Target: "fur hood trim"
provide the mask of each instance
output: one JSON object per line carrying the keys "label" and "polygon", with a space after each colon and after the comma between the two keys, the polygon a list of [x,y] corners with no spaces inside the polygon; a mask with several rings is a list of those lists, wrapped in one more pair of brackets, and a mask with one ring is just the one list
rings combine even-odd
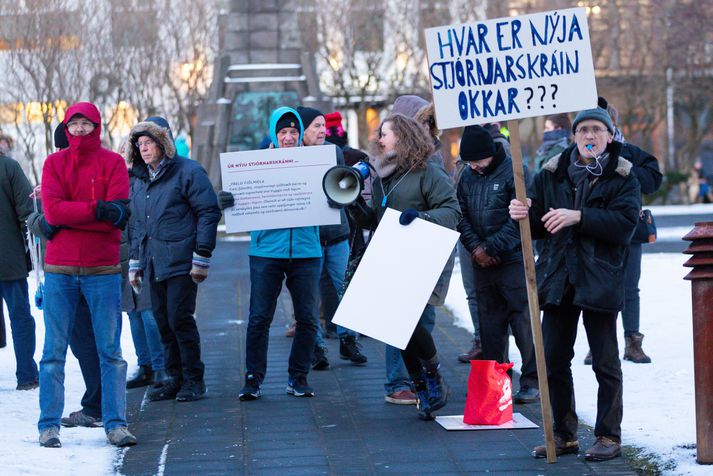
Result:
{"label": "fur hood trim", "polygon": [[148,136],[158,143],[165,155],[169,159],[173,159],[177,153],[169,130],[150,121],[144,121],[136,124],[131,130],[129,137],[129,143],[124,152],[126,162],[130,165],[137,163],[143,163],[138,147],[134,144],[141,135]]}

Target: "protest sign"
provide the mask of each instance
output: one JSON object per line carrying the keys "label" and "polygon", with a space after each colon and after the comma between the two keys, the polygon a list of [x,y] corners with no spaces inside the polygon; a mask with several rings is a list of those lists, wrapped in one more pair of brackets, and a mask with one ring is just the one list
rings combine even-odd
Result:
{"label": "protest sign", "polygon": [[425,30],[429,72],[438,127],[444,129],[580,110],[596,107],[597,95],[586,13],[584,7],[560,10],[472,23],[430,28]]}
{"label": "protest sign", "polygon": [[381,220],[347,289],[333,318],[333,322],[401,349],[405,348],[452,251],[459,236],[458,232],[421,219],[414,220],[410,225],[404,226],[399,223],[400,212],[392,209],[387,209]]}
{"label": "protest sign", "polygon": [[220,154],[223,189],[234,195],[235,205],[225,210],[226,232],[231,233],[246,231],[321,225],[340,224],[340,211],[330,208],[322,189],[322,178],[329,168],[336,165],[336,149],[334,145],[271,149],[224,153]]}

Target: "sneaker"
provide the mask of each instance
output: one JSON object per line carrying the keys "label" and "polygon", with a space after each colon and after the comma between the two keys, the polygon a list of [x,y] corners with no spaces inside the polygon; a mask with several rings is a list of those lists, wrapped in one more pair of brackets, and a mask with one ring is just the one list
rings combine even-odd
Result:
{"label": "sneaker", "polygon": [[61,422],[62,426],[70,428],[81,426],[82,427],[95,428],[99,428],[103,426],[102,420],[93,417],[86,414],[81,410],[77,411],[71,412],[68,417],[62,417]]}
{"label": "sneaker", "polygon": [[129,389],[143,387],[150,385],[153,381],[153,371],[150,365],[142,365],[131,379],[126,382],[126,388]]}
{"label": "sneaker", "polygon": [[135,436],[129,432],[128,427],[117,427],[107,432],[107,438],[110,443],[115,446],[120,447],[133,446],[137,444],[137,440]]}
{"label": "sneaker", "polygon": [[174,400],[181,387],[180,384],[176,378],[170,378],[172,379],[162,382],[156,383],[150,387],[147,393],[147,398],[151,401]]}
{"label": "sneaker", "polygon": [[606,461],[617,457],[621,455],[621,444],[615,440],[602,436],[603,437],[598,437],[594,445],[585,452],[585,459],[589,461]]}
{"label": "sneaker", "polygon": [[53,448],[60,448],[62,445],[59,436],[59,428],[52,426],[41,431],[39,437],[39,442],[42,447]]}
{"label": "sneaker", "polygon": [[472,344],[471,349],[465,353],[461,354],[457,357],[458,361],[462,363],[468,363],[472,360],[479,360],[482,356],[482,351],[481,342],[479,338],[474,338]]}
{"label": "sneaker", "polygon": [[[579,445],[578,440],[566,441],[562,438],[555,435],[555,450],[556,456],[561,456],[565,454],[577,454],[579,450]],[[546,449],[546,445],[533,447],[532,456],[536,458],[547,458]]]}
{"label": "sneaker", "polygon": [[198,381],[190,380],[185,380],[176,395],[176,401],[185,402],[195,401],[204,397],[206,393],[206,387],[204,382],[202,379]]}
{"label": "sneaker", "polygon": [[308,385],[307,381],[306,376],[300,376],[298,377],[289,377],[286,389],[287,394],[297,397],[313,397],[314,393],[313,389]]}
{"label": "sneaker", "polygon": [[351,335],[347,335],[340,338],[340,358],[344,360],[350,360],[353,364],[360,365],[367,363],[368,359],[360,351],[361,345],[356,341],[356,337]]}
{"label": "sneaker", "polygon": [[396,392],[391,393],[385,396],[385,402],[400,405],[417,405],[417,398],[414,392],[407,390],[401,390]]}
{"label": "sneaker", "polygon": [[249,401],[258,399],[261,395],[260,386],[260,382],[258,378],[253,374],[247,374],[244,387],[241,390],[239,394],[239,399],[242,401]]}
{"label": "sneaker", "polygon": [[525,385],[520,388],[513,396],[514,403],[519,404],[524,404],[533,403],[539,400],[539,389]]}
{"label": "sneaker", "polygon": [[39,382],[36,380],[33,381],[20,384],[17,384],[16,389],[22,391],[31,390],[35,389],[39,387]]}
{"label": "sneaker", "polygon": [[329,361],[326,355],[327,353],[327,348],[325,347],[315,346],[314,353],[312,361],[312,370],[325,370],[329,369],[330,365]]}

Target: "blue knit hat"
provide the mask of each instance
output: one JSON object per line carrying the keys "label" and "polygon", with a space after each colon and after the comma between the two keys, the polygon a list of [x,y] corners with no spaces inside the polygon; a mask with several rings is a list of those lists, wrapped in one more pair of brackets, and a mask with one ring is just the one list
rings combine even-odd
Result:
{"label": "blue knit hat", "polygon": [[610,133],[614,134],[614,127],[611,118],[606,110],[599,107],[596,108],[582,111],[577,114],[572,124],[572,132],[575,134],[578,124],[586,120],[595,120],[604,124]]}

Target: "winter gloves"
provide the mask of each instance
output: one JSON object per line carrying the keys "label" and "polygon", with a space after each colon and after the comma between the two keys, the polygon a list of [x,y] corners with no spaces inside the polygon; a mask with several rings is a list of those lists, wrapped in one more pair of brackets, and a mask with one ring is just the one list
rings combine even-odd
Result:
{"label": "winter gloves", "polygon": [[210,256],[203,256],[197,252],[193,252],[192,267],[190,273],[192,280],[197,284],[202,283],[207,277],[210,266]]}
{"label": "winter gloves", "polygon": [[408,208],[402,212],[399,218],[399,223],[402,225],[409,225],[414,219],[419,217],[419,213],[416,209],[412,208]]}
{"label": "winter gloves", "polygon": [[486,268],[499,265],[501,261],[500,257],[497,256],[493,257],[487,254],[484,248],[478,246],[472,251],[471,256],[472,260],[475,265],[481,268]]}
{"label": "winter gloves", "polygon": [[220,209],[223,210],[230,207],[233,207],[235,203],[233,194],[227,191],[221,190],[217,193],[218,199],[218,204]]}
{"label": "winter gloves", "polygon": [[44,236],[48,241],[52,239],[57,232],[62,228],[60,227],[51,225],[47,221],[43,214],[42,214],[37,223],[41,231]]}
{"label": "winter gloves", "polygon": [[118,200],[108,201],[98,200],[96,205],[95,214],[95,218],[100,221],[107,221],[117,228],[123,230],[130,216],[129,201],[128,199],[120,199]]}

